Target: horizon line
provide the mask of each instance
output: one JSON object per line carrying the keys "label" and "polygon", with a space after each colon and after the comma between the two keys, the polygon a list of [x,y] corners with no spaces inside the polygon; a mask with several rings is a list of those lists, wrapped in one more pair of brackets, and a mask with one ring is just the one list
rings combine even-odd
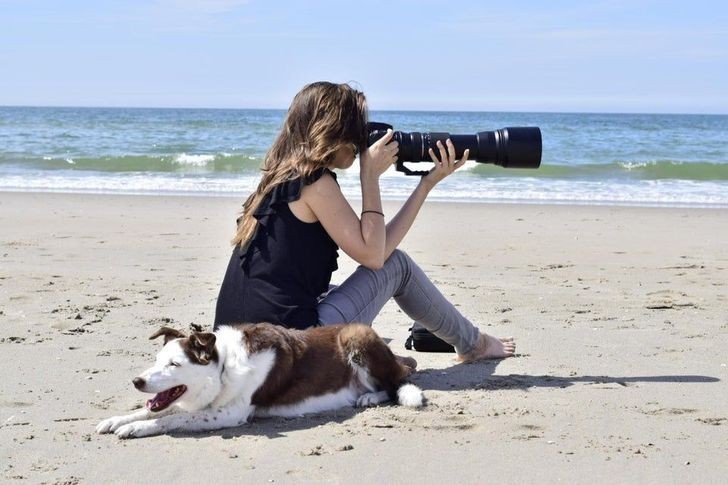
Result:
{"label": "horizon line", "polygon": [[[450,109],[370,109],[369,112],[411,112],[434,113],[503,113],[526,114],[589,114],[628,115],[663,115],[667,116],[676,115],[699,116],[727,116],[728,112],[713,113],[695,112],[657,112],[635,111],[549,111],[537,110],[533,111],[521,110],[484,110],[462,109],[458,110]],[[253,108],[231,107],[200,107],[178,106],[135,106],[71,105],[62,105],[4,104],[0,104],[0,108],[62,108],[85,109],[136,109],[181,110],[217,110],[282,111],[286,112],[288,108]]]}

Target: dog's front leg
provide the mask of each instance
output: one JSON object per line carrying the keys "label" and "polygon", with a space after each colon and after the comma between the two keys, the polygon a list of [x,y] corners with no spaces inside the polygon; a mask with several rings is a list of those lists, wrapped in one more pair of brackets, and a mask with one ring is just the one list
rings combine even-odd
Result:
{"label": "dog's front leg", "polygon": [[144,407],[133,413],[121,416],[115,416],[102,420],[96,427],[96,432],[100,434],[115,432],[120,427],[129,423],[161,417],[178,411],[175,405],[159,412],[153,412]]}
{"label": "dog's front leg", "polygon": [[136,438],[167,433],[167,432],[179,430],[184,431],[207,431],[238,426],[247,422],[248,417],[252,414],[254,406],[239,404],[229,405],[222,408],[182,413],[144,421],[138,421],[126,424],[116,429],[115,434],[120,438]]}

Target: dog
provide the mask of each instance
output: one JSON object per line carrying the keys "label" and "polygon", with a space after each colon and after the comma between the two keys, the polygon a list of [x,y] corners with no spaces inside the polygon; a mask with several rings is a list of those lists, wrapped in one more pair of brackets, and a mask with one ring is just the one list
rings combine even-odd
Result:
{"label": "dog", "polygon": [[336,409],[354,405],[360,407],[376,405],[392,400],[403,406],[418,408],[424,404],[422,390],[404,380],[413,370],[399,361],[386,344],[369,326],[361,324],[347,324],[296,330],[265,323],[222,326],[214,332],[194,332],[189,335],[164,326],[149,338],[164,337],[164,344],[153,366],[131,381],[140,392],[155,394],[141,410],[128,415],[111,417],[100,422],[95,430],[100,434],[113,432],[120,438],[136,438],[167,433],[173,431],[208,431],[242,425],[255,416],[279,416],[290,417]]}

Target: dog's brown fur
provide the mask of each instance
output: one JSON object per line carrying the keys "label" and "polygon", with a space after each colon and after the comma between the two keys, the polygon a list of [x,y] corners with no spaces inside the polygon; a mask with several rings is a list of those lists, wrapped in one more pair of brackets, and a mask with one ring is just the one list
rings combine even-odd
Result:
{"label": "dog's brown fur", "polygon": [[161,327],[158,331],[151,335],[149,339],[154,339],[160,336],[164,336],[164,344],[171,340],[178,338],[183,339],[180,345],[191,362],[202,365],[218,361],[218,354],[215,345],[216,337],[213,333],[199,332],[194,332],[188,337],[180,331],[167,327]]}
{"label": "dog's brown fur", "polygon": [[[309,396],[315,396],[337,391],[347,386],[351,380],[354,371],[347,357],[351,355],[352,363],[368,369],[377,384],[395,401],[398,387],[411,370],[399,363],[387,345],[369,326],[361,324],[351,324],[309,328],[305,331],[290,329],[266,323],[232,325],[243,333],[248,352],[252,354],[272,348],[276,354],[276,361],[264,384],[252,396],[252,405],[265,407],[294,404]],[[319,369],[315,373],[310,369]]]}

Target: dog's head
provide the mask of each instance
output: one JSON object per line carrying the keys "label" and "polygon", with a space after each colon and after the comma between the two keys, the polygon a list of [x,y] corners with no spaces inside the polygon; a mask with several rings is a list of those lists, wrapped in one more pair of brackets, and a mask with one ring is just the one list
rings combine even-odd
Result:
{"label": "dog's head", "polygon": [[161,411],[174,404],[183,409],[189,411],[201,409],[210,404],[218,394],[221,387],[219,357],[215,344],[216,338],[214,333],[194,332],[188,336],[177,330],[166,327],[162,327],[149,338],[153,339],[164,336],[164,346],[157,355],[155,365],[132,380],[135,387],[142,392],[155,393],[155,396],[146,403],[148,409],[155,412]]}

